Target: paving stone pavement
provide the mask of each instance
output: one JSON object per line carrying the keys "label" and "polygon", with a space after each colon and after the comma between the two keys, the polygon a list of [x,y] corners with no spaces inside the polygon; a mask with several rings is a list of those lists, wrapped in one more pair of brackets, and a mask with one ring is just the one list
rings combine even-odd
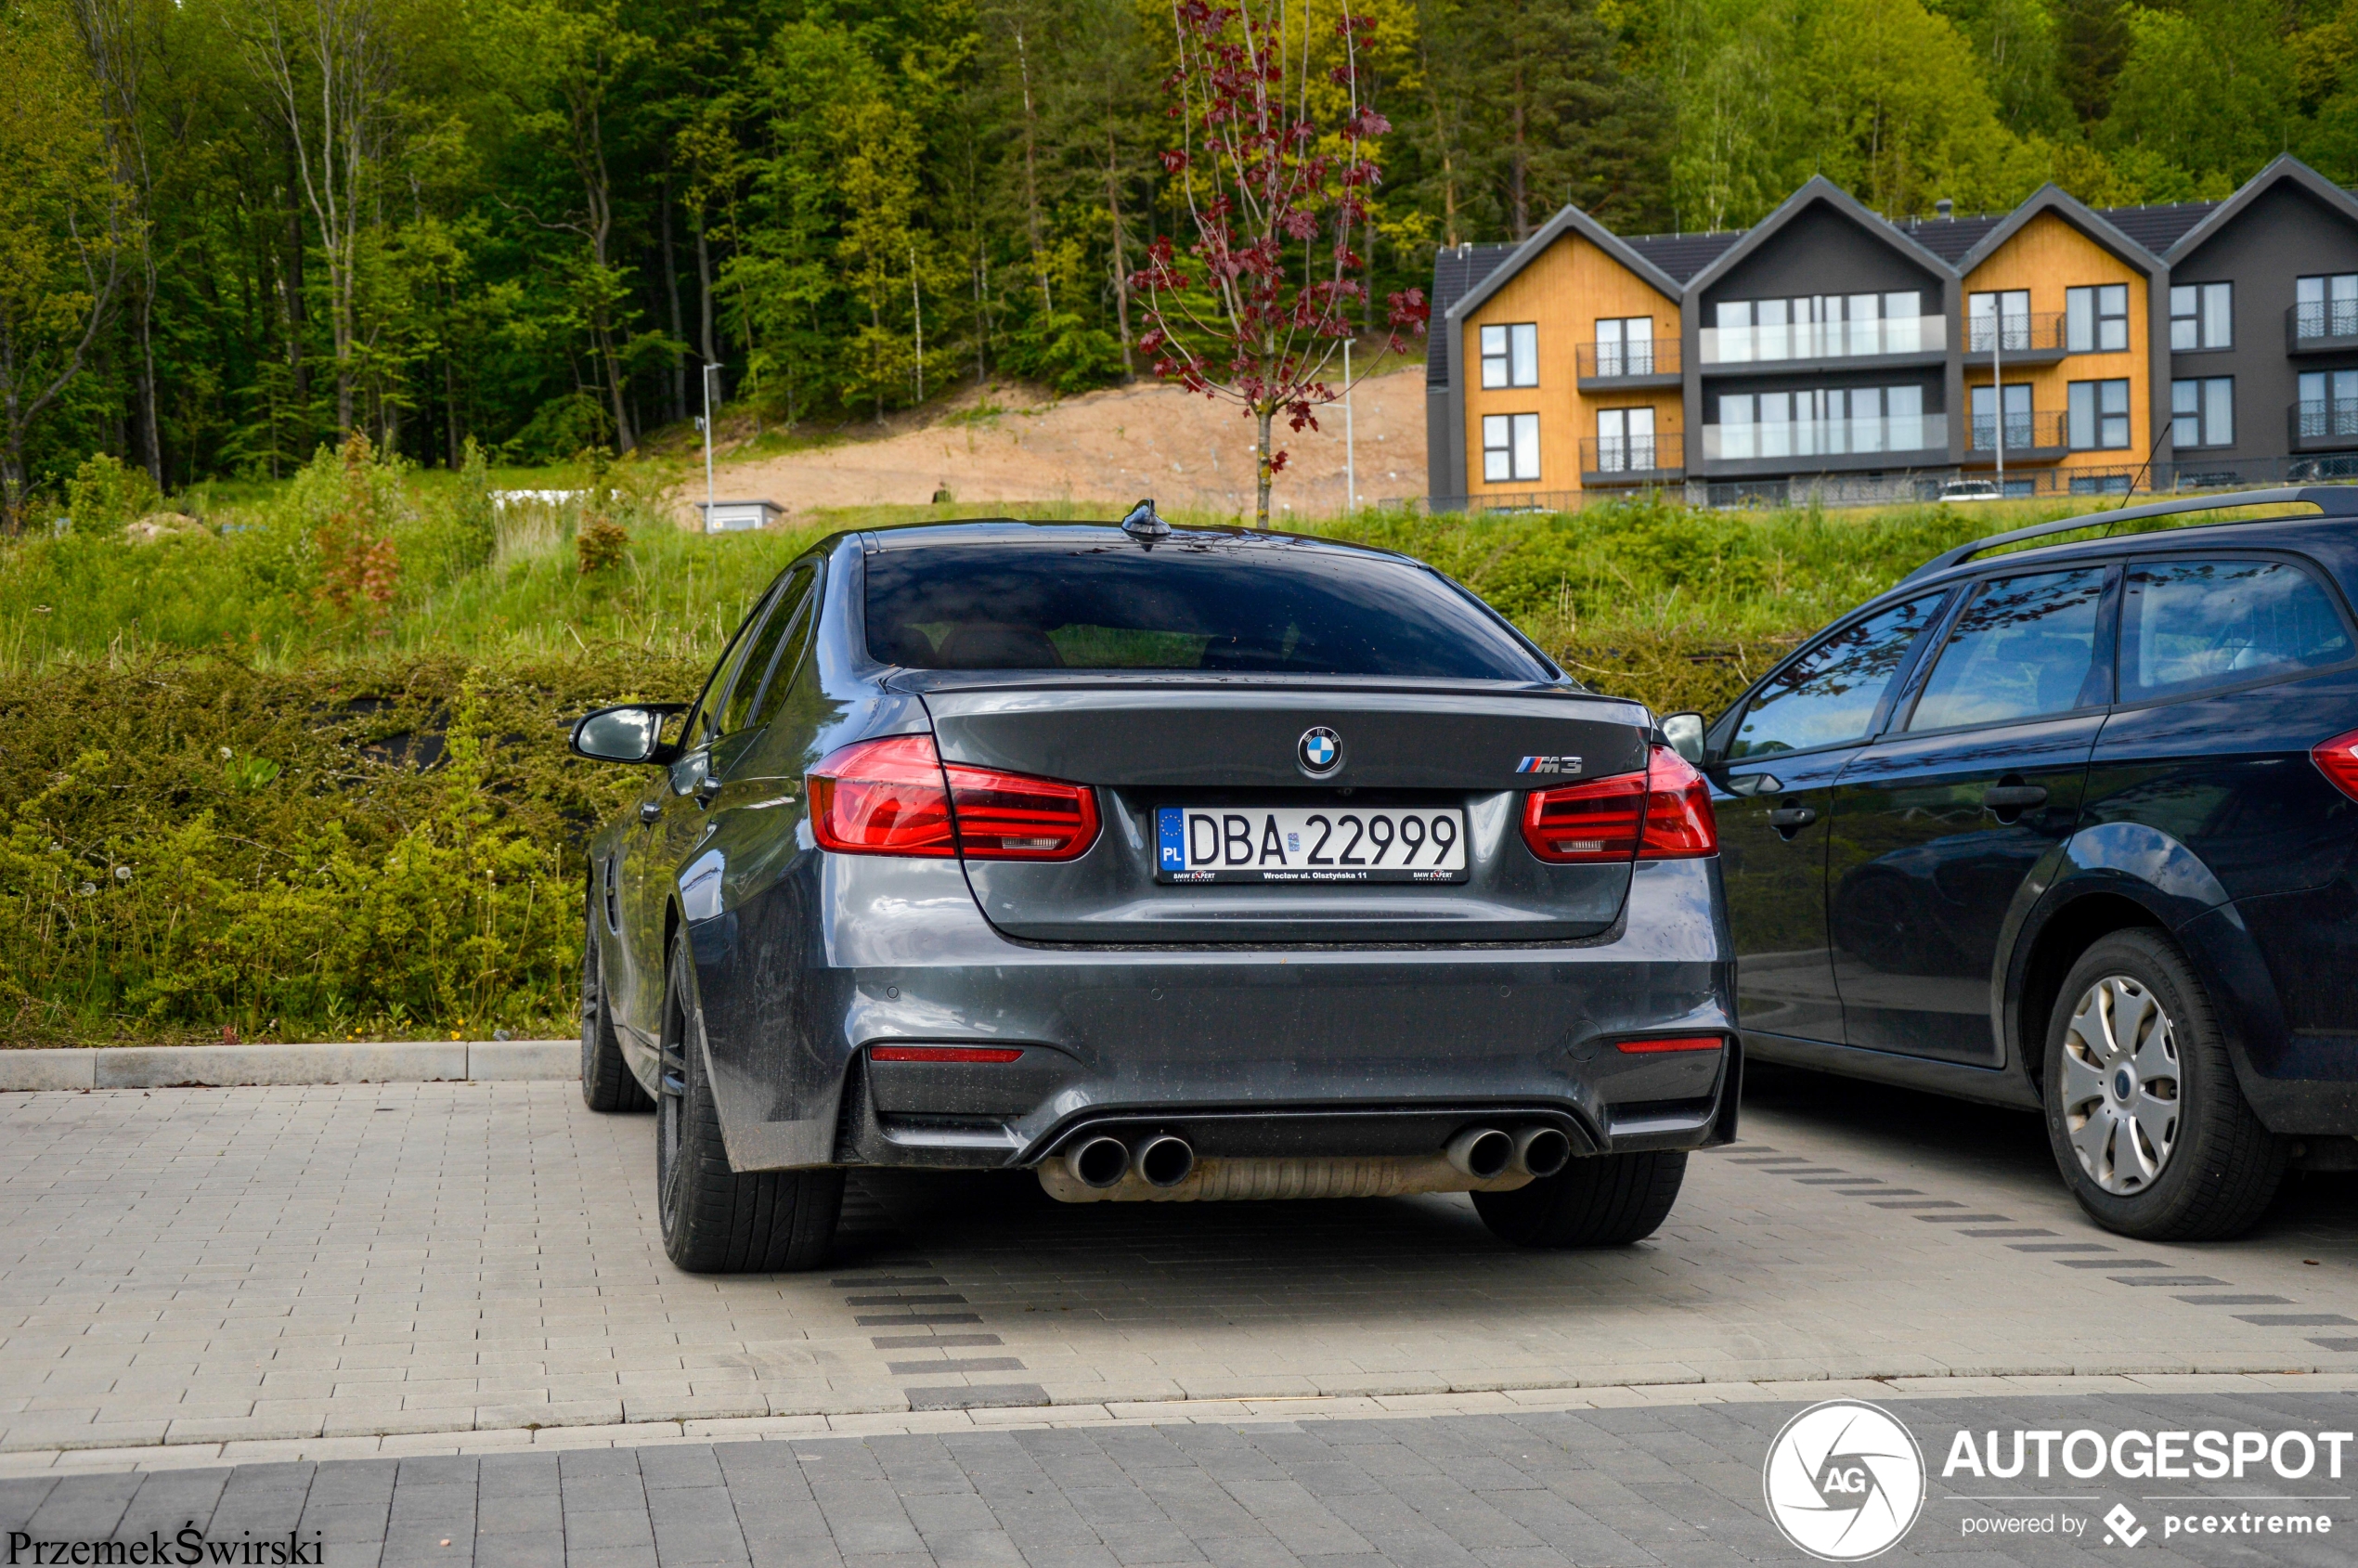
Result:
{"label": "paving stone pavement", "polygon": [[[1806,1562],[1772,1525],[1763,1497],[1762,1461],[1796,1404],[1762,1403],[1506,1416],[991,1432],[630,1447],[544,1454],[292,1463],[0,1480],[0,1528],[8,1541],[178,1541],[185,1528],[218,1543],[292,1538],[323,1568],[1122,1568],[1185,1563],[1233,1568],[1506,1568]],[[2104,1516],[2117,1505],[2135,1516],[2140,1562],[2347,1563],[2358,1519],[2344,1475],[2187,1482],[1944,1477],[1945,1458],[1959,1432],[2176,1430],[2348,1432],[2358,1397],[2235,1393],[1949,1401],[1885,1406],[1910,1428],[1930,1468],[1921,1514],[1885,1561],[2039,1565],[2110,1550]],[[2326,1518],[2327,1536],[2168,1536],[2167,1515]],[[1995,1534],[1993,1523],[2050,1521],[2038,1534]]]}
{"label": "paving stone pavement", "polygon": [[1656,1238],[1627,1250],[1540,1254],[1496,1243],[1460,1197],[1338,1203],[1057,1206],[1025,1175],[871,1180],[857,1190],[836,1261],[817,1275],[687,1276],[661,1257],[652,1211],[651,1119],[592,1115],[566,1083],[459,1083],[0,1095],[0,1474],[65,1453],[105,1455],[168,1445],[224,1458],[395,1447],[404,1435],[600,1432],[602,1440],[837,1426],[862,1414],[1048,1406],[1143,1419],[1171,1401],[1378,1398],[1483,1391],[1970,1377],[2358,1369],[2358,1177],[2310,1178],[2251,1239],[2209,1246],[2151,1247],[2089,1226],[2058,1185],[2034,1119],[1801,1075],[1766,1075],[1748,1099],[1743,1144],[1695,1158],[1680,1204]]}

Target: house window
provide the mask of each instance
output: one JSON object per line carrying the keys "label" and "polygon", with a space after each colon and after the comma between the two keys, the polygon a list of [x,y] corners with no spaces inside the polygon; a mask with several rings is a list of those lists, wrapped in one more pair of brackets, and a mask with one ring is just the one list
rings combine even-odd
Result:
{"label": "house window", "polygon": [[2358,436],[2358,369],[2304,372],[2298,377],[2299,402],[2296,412],[2299,436],[2306,441]]}
{"label": "house window", "polygon": [[1652,319],[1649,317],[1626,318],[1599,318],[1596,323],[1597,376],[1603,377],[1639,376],[1653,374]]}
{"label": "house window", "polygon": [[1654,422],[1656,411],[1651,408],[1600,409],[1598,414],[1597,471],[1605,473],[1643,472],[1657,469]]}
{"label": "house window", "polygon": [[1928,330],[1921,315],[1921,293],[1911,291],[1718,302],[1715,306],[1714,324],[1704,340],[1704,358],[1710,363],[1811,359],[1920,352],[1940,348],[1938,317]]}
{"label": "house window", "polygon": [[2030,341],[2029,295],[2028,290],[1973,293],[1968,298],[1968,352],[1985,354],[1992,352],[2020,352],[2028,348]]}
{"label": "house window", "polygon": [[2300,339],[2358,336],[2358,273],[2299,278],[2296,281],[2295,337]]}
{"label": "house window", "polygon": [[1487,483],[1535,482],[1540,478],[1538,415],[1530,413],[1483,417],[1483,476]]}
{"label": "house window", "polygon": [[2073,353],[2125,351],[2129,345],[2128,287],[2124,284],[2067,288],[2066,292],[2066,351]]}
{"label": "house window", "polygon": [[1996,449],[2002,443],[2005,448],[2023,449],[2036,446],[2032,387],[2020,382],[2003,385],[2004,419],[2002,434],[1998,413],[1999,388],[1979,384],[1970,389],[1972,450],[1980,451]]}
{"label": "house window", "polygon": [[1538,384],[1535,323],[1481,327],[1482,386],[1487,389],[1533,387]]}
{"label": "house window", "polygon": [[2224,447],[2234,445],[2233,377],[2218,377],[2172,381],[2172,441],[2175,447]]}
{"label": "house window", "polygon": [[2075,450],[2124,448],[2130,447],[2130,382],[2126,379],[2072,382],[2067,386],[2067,445]]}
{"label": "house window", "polygon": [[1945,443],[1946,435],[1938,416],[1925,416],[1922,386],[1837,388],[1718,396],[1719,424],[1705,430],[1705,460],[1743,460],[1921,450]]}
{"label": "house window", "polygon": [[2223,349],[2233,345],[2231,282],[2173,286],[2170,291],[2170,345],[2173,351]]}

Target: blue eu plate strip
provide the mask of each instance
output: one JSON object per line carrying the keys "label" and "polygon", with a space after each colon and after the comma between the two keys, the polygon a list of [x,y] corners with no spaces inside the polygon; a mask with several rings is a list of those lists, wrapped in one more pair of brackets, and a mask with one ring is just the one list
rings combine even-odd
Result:
{"label": "blue eu plate strip", "polygon": [[1166,807],[1158,809],[1159,866],[1166,870],[1184,870],[1185,866],[1184,834],[1185,829],[1184,813],[1181,809]]}

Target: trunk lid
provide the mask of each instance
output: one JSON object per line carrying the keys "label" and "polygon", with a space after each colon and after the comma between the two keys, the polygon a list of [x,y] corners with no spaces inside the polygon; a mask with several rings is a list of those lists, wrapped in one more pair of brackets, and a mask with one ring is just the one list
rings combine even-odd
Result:
{"label": "trunk lid", "polygon": [[[1528,851],[1519,830],[1523,792],[1548,784],[1642,769],[1651,718],[1639,704],[1548,687],[1320,678],[1056,677],[1017,679],[945,674],[902,679],[923,693],[943,760],[1093,784],[1105,825],[1090,851],[1071,862],[965,862],[969,883],[987,919],[1017,940],[1092,945],[1543,942],[1590,939],[1613,927],[1627,892],[1632,863],[1548,865]],[[1160,808],[1349,810],[1355,806],[1465,812],[1466,875],[1463,882],[1250,885],[1159,883],[1157,813]],[[1299,757],[1306,732],[1332,731],[1341,754],[1330,775],[1311,777]]]}

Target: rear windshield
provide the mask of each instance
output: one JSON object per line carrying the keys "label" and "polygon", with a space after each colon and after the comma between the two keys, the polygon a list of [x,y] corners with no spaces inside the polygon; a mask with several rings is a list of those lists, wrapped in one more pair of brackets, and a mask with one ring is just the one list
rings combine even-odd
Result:
{"label": "rear windshield", "polygon": [[949,543],[886,551],[866,561],[866,637],[870,654],[881,662],[921,669],[1027,670],[1046,668],[1185,670],[1544,680],[1550,675],[1494,617],[1435,576],[1405,562],[1283,545],[1192,546],[1175,541],[1147,552],[1126,540],[1119,544]]}

